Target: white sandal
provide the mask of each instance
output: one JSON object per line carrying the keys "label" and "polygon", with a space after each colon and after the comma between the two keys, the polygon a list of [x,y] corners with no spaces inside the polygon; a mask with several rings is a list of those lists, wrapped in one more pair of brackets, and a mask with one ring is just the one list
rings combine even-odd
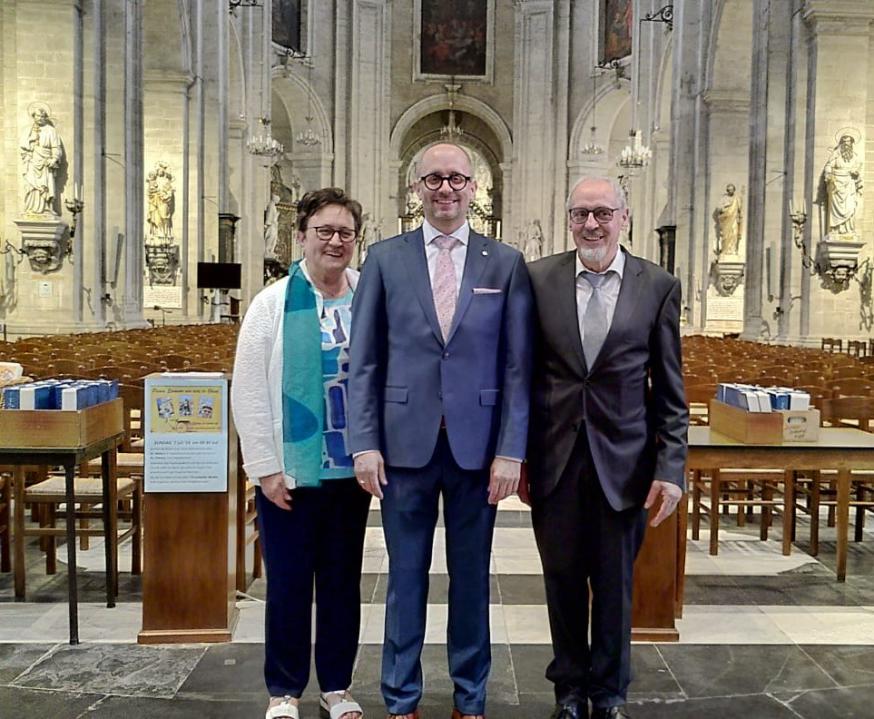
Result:
{"label": "white sandal", "polygon": [[265,719],[300,719],[298,706],[294,705],[289,700],[293,697],[286,695],[281,702],[268,708],[266,712]]}
{"label": "white sandal", "polygon": [[[364,714],[362,708],[357,702],[352,699],[347,690],[320,693],[320,716],[324,719],[339,719],[349,713],[357,713],[363,718]],[[332,706],[328,705],[327,696],[331,694],[339,695],[346,700],[337,703]]]}

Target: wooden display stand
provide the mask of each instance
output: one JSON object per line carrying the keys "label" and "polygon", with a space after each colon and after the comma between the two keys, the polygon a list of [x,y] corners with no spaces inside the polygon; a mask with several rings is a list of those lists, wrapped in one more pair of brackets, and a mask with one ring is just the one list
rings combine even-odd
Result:
{"label": "wooden display stand", "polygon": [[143,608],[143,626],[137,637],[140,644],[230,642],[238,616],[235,600],[236,570],[237,437],[228,411],[228,479],[226,492],[146,493],[144,500],[144,527]]}
{"label": "wooden display stand", "polygon": [[[647,525],[645,539],[635,564],[633,596],[632,641],[679,641],[679,634],[674,619],[682,615],[683,589],[686,543],[686,499],[685,494],[674,513],[655,529]],[[650,518],[654,516],[658,506],[658,502],[650,511]]]}

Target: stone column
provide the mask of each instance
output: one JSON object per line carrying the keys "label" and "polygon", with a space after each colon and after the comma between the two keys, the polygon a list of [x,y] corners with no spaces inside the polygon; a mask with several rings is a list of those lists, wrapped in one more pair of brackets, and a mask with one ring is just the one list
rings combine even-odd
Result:
{"label": "stone column", "polygon": [[102,298],[106,291],[107,271],[106,184],[106,32],[103,0],[93,0],[93,70],[94,74],[93,89],[94,96],[93,109],[93,142],[92,151],[94,160],[92,190],[90,194],[94,241],[90,245],[90,259],[93,269],[91,282],[92,290],[92,303],[95,324],[102,325],[106,321],[106,306]]}
{"label": "stone column", "polygon": [[555,34],[556,57],[555,106],[553,156],[552,160],[554,188],[552,193],[553,201],[553,221],[544,226],[545,237],[551,238],[551,253],[564,249],[563,239],[566,235],[567,217],[565,204],[569,188],[564,180],[567,174],[565,170],[568,156],[569,130],[572,121],[569,115],[569,94],[571,15],[571,0],[560,0],[556,3]]}
{"label": "stone column", "polygon": [[[554,57],[555,49],[554,25],[555,3],[550,0],[514,0],[516,11],[515,34],[515,69],[513,130],[516,137],[526,138],[523,142],[514,143],[512,203],[512,225],[503,229],[505,236],[514,237],[533,220],[540,219],[545,239],[544,254],[551,254],[556,241],[554,221],[555,214],[556,174],[555,156],[557,99]],[[562,93],[565,116],[567,111],[567,89]],[[566,124],[566,116],[561,120]]]}
{"label": "stone column", "polygon": [[[80,196],[75,199],[81,199],[82,188],[84,181],[84,157],[85,151],[84,136],[84,20],[81,0],[77,0],[74,7],[73,78],[73,114],[75,155],[72,163],[74,190],[78,187]],[[73,239],[73,300],[74,320],[80,323],[84,322],[84,246],[83,239],[85,225],[83,213],[78,213],[75,235]]]}
{"label": "stone column", "polygon": [[[228,168],[228,78],[229,14],[225,3],[221,2],[216,4],[217,37],[218,111],[218,213],[228,213],[231,209],[229,205]],[[270,17],[269,0],[264,0],[263,15]],[[230,248],[231,252],[230,257],[221,257],[222,249],[220,244],[220,261],[233,261],[233,247]]]}
{"label": "stone column", "polygon": [[[335,25],[334,90],[334,123],[333,127],[334,141],[333,181],[336,186],[343,187],[348,186],[350,179],[348,173],[348,157],[344,149],[347,143],[347,131],[351,107],[349,93],[349,78],[352,73],[350,46],[351,48],[351,33],[348,4],[344,2],[335,3],[334,17]],[[389,229],[385,236],[389,236],[395,233]],[[386,208],[387,215],[390,208]]]}
{"label": "stone column", "polygon": [[768,154],[768,117],[769,41],[771,10],[769,0],[755,0],[753,11],[753,42],[752,75],[750,102],[749,185],[747,213],[746,254],[744,309],[744,327],[741,337],[748,340],[756,340],[761,338],[764,326],[762,294],[765,290],[764,285],[763,263],[765,256],[765,226]]}
{"label": "stone column", "polygon": [[704,307],[699,289],[706,280],[701,274],[700,265],[701,227],[700,214],[706,211],[706,196],[699,185],[700,179],[706,175],[706,155],[701,151],[706,133],[706,116],[701,89],[705,86],[706,56],[712,7],[710,2],[696,3],[684,2],[675,4],[672,111],[669,176],[669,196],[661,224],[676,226],[675,271],[683,286],[683,320],[686,326],[701,330],[704,326]]}
{"label": "stone column", "polygon": [[142,49],[143,7],[142,0],[129,0],[125,3],[124,96],[124,149],[125,171],[125,243],[124,247],[125,271],[125,282],[122,309],[124,325],[128,327],[142,326],[146,324],[143,318],[143,214],[144,210],[143,125],[143,62]]}
{"label": "stone column", "polygon": [[390,54],[391,0],[353,0],[351,48],[352,49],[351,96],[354,100],[350,106],[350,132],[347,142],[348,156],[349,191],[374,218],[381,218],[383,228],[392,227],[396,219],[396,208],[392,206],[389,197],[392,193],[392,180],[386,174],[388,154],[391,61]]}

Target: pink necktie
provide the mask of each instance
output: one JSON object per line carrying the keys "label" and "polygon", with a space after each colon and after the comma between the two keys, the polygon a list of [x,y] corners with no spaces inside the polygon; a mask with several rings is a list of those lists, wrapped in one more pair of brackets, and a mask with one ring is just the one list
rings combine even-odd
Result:
{"label": "pink necktie", "polygon": [[439,236],[434,239],[434,244],[439,248],[434,275],[432,288],[436,312],[444,340],[447,339],[452,322],[457,302],[457,282],[455,270],[450,254],[451,250],[458,244],[458,240],[448,236]]}

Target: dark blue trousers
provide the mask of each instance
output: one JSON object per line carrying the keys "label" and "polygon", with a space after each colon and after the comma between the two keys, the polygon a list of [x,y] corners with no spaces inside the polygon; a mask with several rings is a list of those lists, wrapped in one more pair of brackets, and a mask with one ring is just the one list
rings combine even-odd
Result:
{"label": "dark blue trousers", "polygon": [[487,681],[491,662],[489,622],[489,566],[496,507],[488,504],[488,470],[470,471],[461,469],[453,459],[445,432],[441,432],[432,461],[422,469],[389,468],[382,506],[382,517],[389,560],[389,568],[381,687],[389,714],[405,714],[414,711],[422,696],[422,670],[420,658],[425,636],[426,614],[434,532],[438,516],[438,504],[442,495],[449,579],[448,633],[447,640],[449,673],[454,683],[454,705],[464,714],[483,714],[485,705]]}
{"label": "dark blue trousers", "polygon": [[[554,656],[545,676],[554,683],[557,702],[590,699],[594,707],[608,707],[624,704],[631,679],[630,667],[633,566],[645,534],[647,513],[640,507],[618,512],[613,510],[602,492],[583,426],[568,465],[554,490],[548,496],[535,499],[532,509],[532,522],[542,562]],[[589,610],[589,589],[591,588],[591,617]]]}
{"label": "dark blue trousers", "polygon": [[267,576],[265,648],[265,679],[270,695],[300,697],[308,682],[311,652],[313,588],[315,579],[316,603],[315,665],[320,689],[324,692],[345,689],[350,685],[358,644],[360,621],[360,581],[365,531],[371,495],[361,490],[354,479],[325,480],[321,487],[299,488],[292,491],[292,511],[280,509],[257,491],[258,523]]}

